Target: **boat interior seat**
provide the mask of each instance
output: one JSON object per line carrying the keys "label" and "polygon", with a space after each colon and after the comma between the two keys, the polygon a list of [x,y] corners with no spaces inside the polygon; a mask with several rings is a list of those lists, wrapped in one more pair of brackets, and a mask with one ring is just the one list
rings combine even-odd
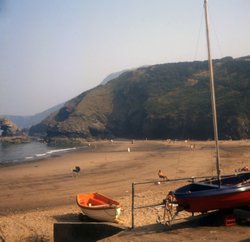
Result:
{"label": "boat interior seat", "polygon": [[206,183],[195,182],[191,184],[191,188],[190,191],[194,191],[207,190],[214,189],[218,187],[217,185]]}
{"label": "boat interior seat", "polygon": [[90,198],[88,201],[88,203],[91,203],[93,205],[100,205],[105,204],[105,202],[101,200],[94,198],[95,199]]}

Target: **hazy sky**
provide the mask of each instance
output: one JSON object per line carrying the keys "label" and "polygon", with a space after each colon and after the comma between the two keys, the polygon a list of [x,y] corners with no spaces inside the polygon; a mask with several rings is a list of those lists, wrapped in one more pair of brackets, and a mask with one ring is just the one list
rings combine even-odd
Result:
{"label": "hazy sky", "polygon": [[[64,102],[91,88],[95,87],[110,73],[130,68],[153,64],[185,61],[202,60],[207,59],[204,26],[203,0],[0,0],[0,114],[32,115]],[[213,42],[212,40],[213,58],[228,56],[238,57],[250,54],[250,0],[210,0],[209,4]]]}

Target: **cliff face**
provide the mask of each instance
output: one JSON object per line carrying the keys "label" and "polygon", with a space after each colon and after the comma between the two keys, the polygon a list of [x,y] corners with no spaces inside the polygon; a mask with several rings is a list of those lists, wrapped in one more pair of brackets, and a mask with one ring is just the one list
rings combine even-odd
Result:
{"label": "cliff face", "polygon": [[[189,62],[157,65],[140,68],[122,73],[119,77],[84,93],[66,103],[61,110],[38,125],[43,126],[48,137],[91,138],[129,137],[138,138],[184,138],[207,139],[213,137],[210,97],[210,87],[208,73],[208,63],[204,62]],[[235,59],[228,57],[214,62],[218,116],[220,138],[249,138],[250,134],[250,57]]]}
{"label": "cliff face", "polygon": [[96,88],[84,93],[76,98],[66,103],[64,107],[55,115],[54,119],[50,121],[48,125],[47,134],[49,137],[58,136],[84,138],[93,136],[102,138],[109,135],[109,131],[107,127],[107,122],[108,117],[112,110],[112,89],[107,86],[100,86]]}

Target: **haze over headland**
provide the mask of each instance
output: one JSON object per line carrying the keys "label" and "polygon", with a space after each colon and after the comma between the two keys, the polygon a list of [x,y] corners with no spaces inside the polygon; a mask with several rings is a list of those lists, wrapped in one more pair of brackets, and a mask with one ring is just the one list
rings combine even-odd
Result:
{"label": "haze over headland", "polygon": [[[62,103],[97,85],[110,73],[140,66],[161,63],[198,60],[206,59],[206,54],[203,13],[203,0],[178,1],[162,0],[153,1],[131,0],[123,1],[111,0],[99,1],[95,0],[73,1],[59,0],[31,1],[27,0],[17,1],[2,1],[0,3],[0,29],[2,38],[0,40],[1,51],[0,60],[0,114],[31,115],[45,110],[57,104]],[[248,26],[250,19],[250,4],[248,0],[210,0],[209,4],[213,39],[212,44],[214,58],[220,58],[224,56],[236,57],[249,55],[250,32]]]}

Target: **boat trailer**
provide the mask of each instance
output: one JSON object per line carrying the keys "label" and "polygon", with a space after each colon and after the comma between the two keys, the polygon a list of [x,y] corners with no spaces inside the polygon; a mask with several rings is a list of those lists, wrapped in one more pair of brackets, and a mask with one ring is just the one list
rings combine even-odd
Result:
{"label": "boat trailer", "polygon": [[[156,222],[164,225],[171,226],[176,219],[180,212],[185,211],[183,207],[179,205],[175,198],[174,193],[170,190],[161,203],[141,206],[135,206],[135,185],[153,184],[170,183],[172,182],[185,181],[193,183],[196,179],[201,179],[212,180],[217,178],[213,176],[202,176],[200,177],[193,177],[181,178],[165,180],[157,180],[142,182],[132,182],[132,200],[131,205],[132,203],[131,214],[132,218],[131,219],[131,228],[134,229],[135,227],[135,221],[134,210],[137,209],[155,207],[159,207],[163,208],[163,216],[158,215]],[[245,220],[245,219],[250,220],[250,205],[245,208],[237,208],[207,212],[195,214],[191,212],[191,216],[186,217],[190,220],[199,218],[207,216],[214,212],[218,212],[220,219],[222,219],[225,226],[230,226],[235,225],[236,217]],[[182,218],[185,219],[187,218]]]}
{"label": "boat trailer", "polygon": [[133,182],[132,185],[132,189],[131,214],[132,218],[131,219],[131,228],[134,229],[135,227],[135,218],[134,213],[135,209],[139,209],[153,207],[162,207],[164,210],[163,217],[158,216],[156,222],[159,223],[165,224],[169,226],[179,213],[180,212],[184,210],[183,208],[179,206],[175,199],[172,191],[169,191],[168,195],[166,197],[161,203],[142,206],[135,206],[135,187],[138,185],[153,184],[157,184],[168,183],[184,181],[189,182],[195,182],[196,179],[206,179],[211,180],[216,178],[213,176],[199,176],[195,177],[193,176],[191,177],[181,178],[162,180],[153,180],[141,182]]}

